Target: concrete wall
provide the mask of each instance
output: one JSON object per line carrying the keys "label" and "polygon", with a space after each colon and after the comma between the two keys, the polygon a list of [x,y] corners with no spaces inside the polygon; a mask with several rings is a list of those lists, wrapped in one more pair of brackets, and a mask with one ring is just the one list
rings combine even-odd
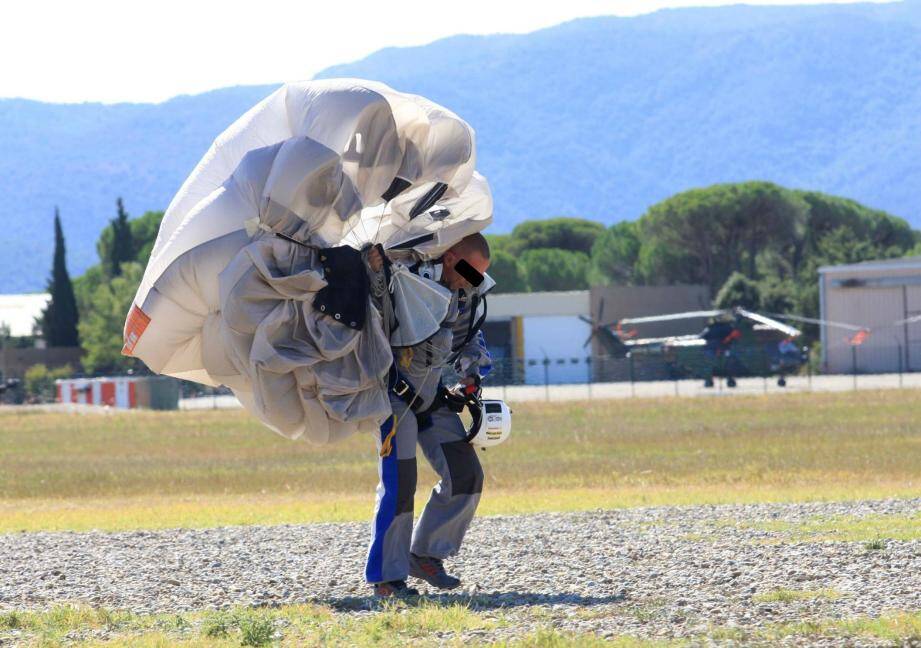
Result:
{"label": "concrete wall", "polygon": [[29,367],[38,364],[44,364],[50,368],[59,367],[69,364],[75,370],[79,370],[82,351],[79,347],[21,348],[4,347],[0,352],[0,370],[4,379],[9,378],[22,378]]}

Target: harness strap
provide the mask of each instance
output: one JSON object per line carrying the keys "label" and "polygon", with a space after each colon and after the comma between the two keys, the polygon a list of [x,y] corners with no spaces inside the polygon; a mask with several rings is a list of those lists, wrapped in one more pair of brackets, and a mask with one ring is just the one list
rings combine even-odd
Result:
{"label": "harness strap", "polygon": [[396,434],[399,420],[395,413],[393,415],[393,423],[391,429],[383,440],[382,443],[380,453],[379,453],[382,458],[390,456],[392,452],[392,441]]}

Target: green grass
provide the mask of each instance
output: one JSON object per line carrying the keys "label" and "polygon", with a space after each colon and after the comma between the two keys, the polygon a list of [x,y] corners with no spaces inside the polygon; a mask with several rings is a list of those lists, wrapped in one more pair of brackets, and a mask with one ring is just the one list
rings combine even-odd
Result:
{"label": "green grass", "polygon": [[178,614],[144,615],[90,608],[61,606],[44,612],[0,614],[0,642],[12,639],[25,645],[58,646],[199,646],[206,647],[282,645],[287,646],[320,645],[379,646],[407,645],[420,646],[503,646],[549,648],[604,645],[625,648],[696,645],[709,639],[768,645],[789,637],[805,638],[826,637],[844,642],[862,638],[899,644],[921,639],[921,611],[895,611],[878,618],[820,619],[774,624],[752,632],[740,627],[715,627],[688,640],[649,640],[622,635],[605,640],[590,633],[578,634],[557,631],[541,607],[526,612],[528,624],[536,624],[539,629],[517,635],[512,641],[495,641],[494,632],[521,622],[522,609],[513,617],[503,610],[477,610],[473,600],[469,606],[458,603],[444,605],[424,600],[417,604],[393,603],[365,612],[347,613],[316,605],[299,605],[260,609],[243,608]]}
{"label": "green grass", "polygon": [[[921,496],[921,400],[909,390],[859,393],[687,399],[646,399],[561,403],[523,403],[515,405],[515,430],[509,443],[481,454],[487,479],[480,512],[485,515],[675,504],[835,500]],[[372,439],[362,436],[320,448],[279,438],[241,411],[171,412],[132,412],[106,416],[7,413],[0,417],[0,531],[153,528],[364,520],[370,515],[377,468]],[[435,476],[421,460],[419,498],[424,499]]]}
{"label": "green grass", "polygon": [[892,645],[909,645],[909,642],[921,643],[921,611],[906,611],[902,612],[893,612],[877,618],[867,617],[859,617],[844,619],[805,621],[771,626],[759,634],[765,639],[774,641],[793,636],[813,637],[824,636],[841,639],[872,638],[888,642]]}
{"label": "green grass", "polygon": [[814,590],[795,590],[783,588],[779,588],[771,591],[756,594],[752,597],[752,601],[761,603],[782,602],[813,601],[818,599],[833,600],[837,599],[841,597],[841,593],[833,589],[829,588]]}
{"label": "green grass", "polygon": [[841,516],[822,518],[818,517],[798,522],[770,521],[753,523],[747,526],[763,530],[783,533],[785,541],[808,542],[834,541],[841,542],[864,542],[867,550],[877,550],[884,549],[887,540],[909,541],[921,539],[921,511],[912,515],[893,515]]}

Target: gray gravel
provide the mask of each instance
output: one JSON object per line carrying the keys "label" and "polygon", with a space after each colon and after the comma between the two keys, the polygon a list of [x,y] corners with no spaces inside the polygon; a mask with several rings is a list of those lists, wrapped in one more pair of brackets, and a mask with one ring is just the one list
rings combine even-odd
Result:
{"label": "gray gravel", "polygon": [[[500,613],[511,622],[497,638],[549,625],[567,631],[659,637],[691,636],[715,626],[755,629],[765,624],[794,620],[879,615],[889,610],[921,610],[921,541],[887,540],[883,549],[870,549],[865,542],[804,542],[784,531],[765,531],[757,525],[766,522],[792,522],[843,516],[912,515],[921,510],[921,499],[780,505],[666,507],[477,519],[469,534],[464,552],[449,564],[464,578],[464,591],[439,598],[446,602],[461,600],[482,611]],[[370,530],[367,524],[316,524],[191,530],[67,533],[27,533],[0,535],[0,610],[40,609],[68,601],[146,613],[253,605],[322,602],[350,614],[364,614],[375,605],[362,578],[364,553]],[[833,594],[800,601],[758,603],[758,595],[780,588],[814,591],[828,589]]]}

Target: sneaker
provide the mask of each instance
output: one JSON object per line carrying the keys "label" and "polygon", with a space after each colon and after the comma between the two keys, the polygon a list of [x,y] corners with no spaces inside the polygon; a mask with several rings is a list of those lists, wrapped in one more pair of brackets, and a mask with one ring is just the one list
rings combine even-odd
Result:
{"label": "sneaker", "polygon": [[414,596],[419,596],[419,591],[407,585],[405,580],[387,581],[373,584],[374,596],[381,598],[387,598],[394,597],[398,598]]}
{"label": "sneaker", "polygon": [[439,589],[453,589],[459,586],[462,581],[458,578],[450,575],[445,571],[442,560],[437,558],[419,556],[411,553],[409,564],[409,575],[420,579]]}

